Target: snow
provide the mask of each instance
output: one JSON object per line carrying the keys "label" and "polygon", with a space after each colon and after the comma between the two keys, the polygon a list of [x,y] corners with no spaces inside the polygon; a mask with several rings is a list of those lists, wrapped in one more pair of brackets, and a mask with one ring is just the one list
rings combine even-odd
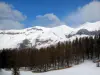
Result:
{"label": "snow", "polygon": [[100,30],[100,21],[96,21],[98,22],[92,22],[94,23],[87,22],[74,29],[74,32],[73,30],[71,34],[73,34],[77,33],[78,30],[83,29],[87,29],[89,31],[93,31]]}
{"label": "snow", "polygon": [[100,28],[100,21],[92,23],[88,22],[82,25],[78,28],[76,29],[87,29],[88,31],[92,31],[99,30]]}
{"label": "snow", "polygon": [[[79,64],[81,65],[76,65],[70,68],[60,70],[56,70],[42,73],[34,73],[30,71],[21,71],[20,74],[23,75],[100,75],[100,67],[96,67],[96,63],[94,63],[91,61],[84,61],[86,62]],[[0,75],[11,75],[11,71],[7,71],[3,70],[0,72]]]}
{"label": "snow", "polygon": [[[100,21],[92,23],[89,23],[89,22],[82,25],[77,28],[72,28],[66,25],[62,25],[55,27],[49,28],[40,26],[36,26],[20,30],[0,30],[0,49],[7,48],[17,48],[20,42],[21,44],[23,40],[26,39],[30,40],[30,41],[32,44],[32,46],[36,46],[36,48],[46,47],[50,45],[53,45],[59,42],[60,40],[60,42],[67,41],[71,40],[71,41],[75,39],[76,37],[78,38],[82,37],[86,37],[89,35],[73,35],[73,34],[77,33],[78,30],[82,29],[86,29],[90,31],[92,31],[99,30],[100,28]],[[69,38],[65,37],[70,34],[74,36],[71,37]],[[42,42],[40,41],[45,41],[45,42],[45,43],[41,44]],[[36,40],[37,39],[41,42],[37,42]],[[49,41],[47,42],[46,42],[47,40]]]}
{"label": "snow", "polygon": [[[37,48],[46,47],[52,44],[55,44],[60,41],[65,41],[66,40],[65,33],[67,36],[67,34],[73,30],[73,29],[65,25],[60,25],[62,26],[58,26],[53,28],[49,28],[38,26],[33,27],[20,30],[1,30],[0,32],[4,34],[0,34],[0,49],[7,48],[14,48],[18,47],[19,42],[20,43],[25,39],[29,39],[33,46],[36,45]],[[53,41],[49,41],[43,44],[39,45],[38,44],[42,42],[36,42],[36,38],[37,39],[40,41],[52,40]],[[15,33],[14,34],[14,35],[11,34]],[[16,34],[17,33],[19,34]]]}

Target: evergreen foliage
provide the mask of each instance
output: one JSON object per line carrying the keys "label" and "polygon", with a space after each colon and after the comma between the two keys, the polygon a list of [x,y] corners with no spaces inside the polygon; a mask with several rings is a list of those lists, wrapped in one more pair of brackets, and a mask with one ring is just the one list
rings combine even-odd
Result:
{"label": "evergreen foliage", "polygon": [[57,45],[39,49],[39,50],[35,48],[28,48],[12,49],[6,49],[0,50],[0,68],[1,68],[5,69],[3,68],[9,69],[13,68],[13,75],[19,75],[19,68],[20,68],[24,67],[37,72],[45,72],[50,70],[66,68],[70,67],[74,65],[82,63],[85,60],[92,59],[90,60],[98,59],[99,61],[100,55],[100,35],[93,37],[91,37],[77,38],[71,42],[72,41],[67,41],[63,43],[59,42]]}

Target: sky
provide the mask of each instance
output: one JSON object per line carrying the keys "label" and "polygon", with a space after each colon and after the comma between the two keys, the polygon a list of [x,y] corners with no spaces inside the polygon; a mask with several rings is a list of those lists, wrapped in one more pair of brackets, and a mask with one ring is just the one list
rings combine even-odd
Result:
{"label": "sky", "polygon": [[95,22],[100,20],[100,0],[0,0],[0,29],[20,29],[34,26],[38,26],[51,27],[62,25],[64,24],[69,26],[72,27],[77,27],[82,24],[88,22]]}

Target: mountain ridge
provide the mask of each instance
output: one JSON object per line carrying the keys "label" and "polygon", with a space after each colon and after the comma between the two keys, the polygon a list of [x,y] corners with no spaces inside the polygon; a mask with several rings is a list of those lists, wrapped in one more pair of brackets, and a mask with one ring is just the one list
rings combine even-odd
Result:
{"label": "mountain ridge", "polygon": [[[79,32],[83,33],[85,31],[84,29],[88,30],[89,31],[96,31],[100,29],[100,21],[92,23],[88,23],[90,22],[83,24],[77,28],[72,28],[66,25],[61,25],[56,27],[48,28],[49,27],[36,26],[28,28],[27,28],[20,30],[0,30],[0,43],[1,41],[0,45],[0,49],[7,48],[18,48],[18,46],[21,42],[22,43],[23,40],[28,39],[32,44],[32,46],[35,46],[37,48],[46,47],[50,45],[53,45],[59,42],[62,42],[72,40],[76,38],[77,36],[77,38],[82,37],[91,36],[86,34],[85,33],[81,35],[79,34],[77,34],[80,29],[81,31]],[[71,35],[71,37],[67,37],[70,35]],[[82,29],[84,30],[81,30]]]}

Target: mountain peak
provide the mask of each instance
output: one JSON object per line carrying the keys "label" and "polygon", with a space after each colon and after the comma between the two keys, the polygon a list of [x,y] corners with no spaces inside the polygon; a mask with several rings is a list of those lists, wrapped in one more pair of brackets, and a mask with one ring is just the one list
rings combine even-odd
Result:
{"label": "mountain peak", "polygon": [[92,22],[94,23],[90,22],[87,22],[78,27],[77,29],[86,29],[90,31],[99,30],[100,28],[100,21],[96,22]]}
{"label": "mountain peak", "polygon": [[[77,36],[77,34],[76,33],[81,29],[87,29],[88,31],[92,31],[99,30],[100,28],[100,21],[92,23],[88,22],[83,24],[77,28],[72,28],[66,25],[62,25],[50,28],[48,27],[36,26],[20,30],[0,30],[0,43],[1,41],[0,45],[0,49],[7,48],[14,48],[18,47],[17,45],[23,41],[23,40],[27,38],[32,44],[32,46],[35,46],[37,48],[48,46],[53,44],[57,44],[55,43],[69,40],[72,40],[76,38],[76,36],[78,37],[82,37],[84,36],[79,35]],[[68,35],[73,35],[73,36],[72,37],[68,37]],[[74,35],[72,34],[76,34]]]}

